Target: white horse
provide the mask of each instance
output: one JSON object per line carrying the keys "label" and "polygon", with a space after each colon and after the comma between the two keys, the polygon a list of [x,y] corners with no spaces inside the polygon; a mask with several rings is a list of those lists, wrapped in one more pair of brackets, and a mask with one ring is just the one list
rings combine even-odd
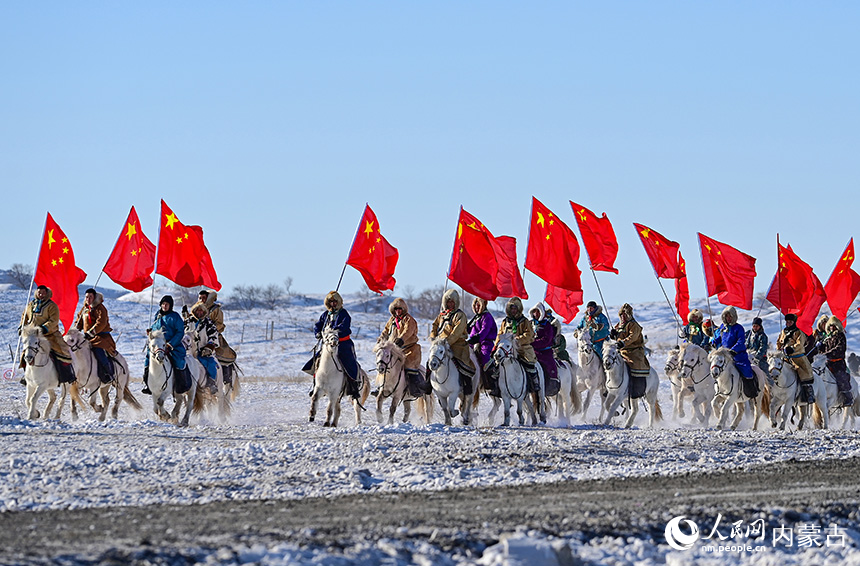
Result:
{"label": "white horse", "polygon": [[553,396],[546,396],[547,413],[551,413],[551,401],[556,403],[556,416],[564,426],[568,426],[570,417],[580,412],[582,408],[582,400],[578,389],[576,385],[576,376],[578,373],[578,368],[575,363],[554,359],[553,361],[557,366],[558,377],[560,382],[560,388],[558,393]]}
{"label": "white horse", "polygon": [[209,377],[206,369],[197,357],[200,350],[206,345],[193,324],[187,324],[183,342],[187,350],[187,361],[190,365],[193,381],[197,384],[198,390],[197,396],[201,396],[201,401],[204,409],[217,404],[218,419],[225,423],[232,410],[231,402],[233,390],[225,385],[223,377],[223,366],[216,360],[216,391],[214,396],[207,386]]}
{"label": "white horse", "polygon": [[402,349],[391,340],[386,340],[377,343],[373,349],[376,360],[378,393],[377,398],[377,420],[381,425],[384,419],[382,408],[385,399],[390,399],[389,416],[388,425],[393,424],[396,411],[402,401],[404,408],[403,423],[408,422],[411,412],[412,401],[417,400],[419,409],[425,424],[429,424],[432,418],[433,404],[431,395],[422,395],[416,398],[409,393],[405,364],[405,355]]}
{"label": "white horse", "polygon": [[[326,325],[322,332],[322,349],[319,356],[319,363],[314,376],[314,384],[311,396],[311,404],[309,416],[309,422],[314,422],[316,414],[318,401],[324,394],[328,399],[326,414],[325,427],[336,427],[340,416],[340,402],[345,393],[348,376],[342,366],[337,353],[339,342],[338,331]],[[355,415],[355,425],[361,424],[361,417],[362,407],[369,394],[369,380],[364,370],[359,365],[358,372],[360,399],[352,399]]]}
{"label": "white horse", "polygon": [[[163,420],[169,420],[176,423],[182,427],[188,426],[192,411],[196,414],[203,410],[203,395],[198,395],[200,386],[199,380],[201,367],[198,361],[191,356],[186,355],[186,363],[192,376],[192,385],[186,393],[179,394],[174,392],[175,369],[168,358],[167,343],[162,330],[151,330],[148,336],[149,359],[148,372],[148,386],[152,392],[153,408],[156,415]],[[174,407],[172,413],[168,413],[164,407],[165,401],[172,396],[174,401]],[[177,419],[184,403],[185,410],[182,420]]]}
{"label": "white horse", "polygon": [[[598,401],[605,390],[606,374],[600,357],[597,353],[591,340],[590,332],[578,329],[573,333],[578,342],[579,369],[576,376],[576,388],[578,392],[588,391],[582,406],[583,421],[587,418],[587,412],[593,397],[596,392]],[[599,420],[602,421],[604,409],[601,402]]]}
{"label": "white horse", "polygon": [[680,417],[684,417],[683,408],[683,392],[690,392],[693,398],[691,403],[694,421],[701,422],[704,427],[708,427],[712,411],[712,403],[715,391],[715,381],[710,372],[707,351],[692,342],[681,345],[678,352],[679,368],[679,375],[682,391],[678,397]]}
{"label": "white horse", "polygon": [[40,327],[32,325],[27,325],[22,328],[21,334],[23,346],[23,359],[25,364],[24,377],[26,384],[26,404],[29,420],[39,419],[41,415],[36,406],[40,396],[47,391],[49,397],[49,401],[44,414],[48,418],[57,398],[55,388],[60,387],[61,392],[59,404],[54,418],[60,419],[66,396],[70,394],[72,401],[72,416],[75,421],[78,416],[75,402],[83,406],[76,383],[59,383],[59,375],[50,354],[51,348],[49,340],[43,336]]}
{"label": "white horse", "polygon": [[[606,415],[603,425],[609,425],[623,401],[629,412],[624,428],[631,427],[638,412],[638,399],[631,399],[629,395],[630,378],[627,364],[621,356],[615,341],[607,339],[603,347],[603,364],[606,374],[606,397],[603,404]],[[649,408],[649,427],[653,427],[655,422],[663,419],[662,412],[657,396],[659,385],[659,377],[655,369],[651,367],[646,383],[645,393],[643,397]]]}
{"label": "white horse", "polygon": [[751,366],[758,382],[759,394],[756,398],[749,398],[743,390],[742,378],[734,363],[734,353],[726,348],[718,348],[709,353],[710,371],[716,382],[712,408],[718,420],[717,429],[724,429],[729,414],[728,407],[735,406],[737,413],[731,424],[731,430],[736,429],[744,413],[744,406],[747,401],[752,401],[754,406],[754,416],[753,429],[757,430],[758,420],[762,414],[769,414],[771,394],[763,371],[756,365]]}
{"label": "white horse", "polygon": [[[450,346],[444,337],[439,337],[430,343],[428,364],[433,391],[443,411],[445,424],[450,426],[454,418],[462,413],[462,423],[467,426],[472,422],[471,413],[473,408],[474,394],[467,395],[462,392],[459,376],[459,371],[454,360]],[[469,355],[472,363],[476,370],[472,378],[472,389],[473,393],[477,392],[480,380],[480,370],[474,353],[470,348]],[[456,410],[456,401],[460,399],[460,410]]]}
{"label": "white horse", "polygon": [[667,360],[664,366],[664,372],[671,385],[673,401],[673,419],[685,418],[685,412],[683,406],[684,399],[693,394],[688,389],[684,387],[681,381],[680,374],[681,363],[680,358],[680,347],[676,346],[670,350],[667,356]]}
{"label": "white horse", "polygon": [[[109,394],[112,387],[116,390],[114,403],[111,412],[111,418],[117,419],[120,404],[124,401],[137,410],[144,410],[129,388],[130,375],[127,363],[123,356],[117,351],[113,359],[113,364],[115,377],[113,381],[103,384],[98,375],[98,363],[91,344],[80,330],[76,328],[71,328],[64,337],[64,341],[68,344],[73,356],[76,373],[78,388],[89,393],[89,404],[99,415],[99,421],[105,421],[110,403]],[[100,398],[101,404],[99,406],[97,394]]]}
{"label": "white horse", "polygon": [[[841,428],[845,429],[850,419],[850,429],[855,428],[856,417],[860,416],[860,395],[858,395],[858,383],[852,374],[851,379],[851,392],[853,396],[853,405],[850,407],[845,407],[835,408],[839,401],[838,390],[838,385],[835,377],[826,365],[826,357],[822,355],[815,357],[812,365],[813,369],[813,375],[822,381],[825,391],[827,411],[821,411],[829,417],[838,411],[842,411],[843,417]],[[816,402],[816,407],[820,412],[821,409]],[[819,393],[815,392],[817,402]],[[814,417],[819,417],[815,413]]]}
{"label": "white horse", "polygon": [[[811,405],[803,401],[798,376],[795,367],[787,361],[782,353],[775,352],[768,354],[767,358],[769,371],[773,384],[771,388],[771,396],[769,416],[773,427],[779,426],[780,430],[785,430],[793,409],[799,410],[800,418],[797,427],[801,430],[810,414]],[[829,428],[828,398],[822,372],[813,370],[813,390],[815,398],[814,404],[819,408],[813,414],[814,424],[820,428]],[[782,408],[782,416],[781,421],[776,417]]]}
{"label": "white horse", "polygon": [[510,332],[499,335],[497,344],[492,356],[498,368],[499,387],[501,394],[501,398],[493,397],[494,404],[488,416],[488,425],[493,426],[498,407],[503,404],[504,414],[503,426],[510,426],[510,412],[512,401],[516,401],[519,424],[524,426],[523,404],[525,404],[530,416],[532,426],[538,426],[538,413],[542,424],[546,422],[544,383],[543,369],[537,362],[535,366],[538,373],[539,391],[529,396],[527,385],[527,376],[523,367],[517,358],[514,337]]}

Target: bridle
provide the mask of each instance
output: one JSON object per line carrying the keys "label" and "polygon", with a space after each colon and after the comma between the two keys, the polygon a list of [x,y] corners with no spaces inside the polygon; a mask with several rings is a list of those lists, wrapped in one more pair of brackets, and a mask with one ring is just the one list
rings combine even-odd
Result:
{"label": "bridle", "polygon": [[731,386],[728,392],[721,392],[719,389],[719,383],[718,378],[726,369],[727,364],[724,356],[719,356],[717,359],[721,360],[723,364],[718,364],[716,359],[710,364],[710,370],[715,380],[715,396],[730,396],[734,390],[735,384],[734,379],[730,379],[730,384]]}
{"label": "bridle", "polygon": [[[446,384],[450,377],[450,372],[448,369],[448,364],[446,362],[449,356],[449,350],[445,346],[446,343],[440,340],[438,344],[434,347],[433,352],[428,363],[430,369],[437,377],[436,382],[440,385]],[[446,367],[445,379],[440,381],[438,370],[443,367]]]}
{"label": "bridle", "polygon": [[617,390],[624,386],[624,379],[622,378],[617,386],[610,385],[610,380],[609,376],[611,371],[619,362],[619,355],[616,349],[612,349],[609,351],[604,353],[603,366],[606,372],[606,380],[604,386],[609,390]]}
{"label": "bridle", "polygon": [[[388,360],[380,359],[377,363],[377,372],[387,376],[390,370],[399,363],[404,361],[403,359],[393,355],[391,352],[383,348],[380,350],[380,354],[388,354]],[[383,398],[387,398],[394,394],[403,378],[404,374],[403,367],[398,373],[397,371],[397,379],[394,384],[394,387],[387,392],[385,387],[387,379],[385,376],[383,379],[383,386],[380,394]],[[396,360],[392,363],[391,361],[392,357]]]}
{"label": "bridle", "polygon": [[[507,367],[503,362],[510,360],[516,362],[513,342],[506,345],[500,342],[493,353],[494,358],[499,367],[499,371],[504,374],[504,379],[505,389],[511,399],[516,399],[525,398],[525,392],[527,385],[527,377],[523,368],[523,380],[522,387],[519,393],[515,395],[511,392],[507,375]],[[500,387],[502,382],[502,378],[500,375],[499,380]]]}
{"label": "bridle", "polygon": [[[784,389],[788,389],[792,387],[797,383],[798,379],[796,373],[794,381],[790,384],[783,386],[779,384],[778,377],[782,374],[785,364],[785,360],[781,358],[773,357],[771,362],[773,366],[771,369],[771,377],[775,386]],[[816,368],[813,367],[814,372]]]}

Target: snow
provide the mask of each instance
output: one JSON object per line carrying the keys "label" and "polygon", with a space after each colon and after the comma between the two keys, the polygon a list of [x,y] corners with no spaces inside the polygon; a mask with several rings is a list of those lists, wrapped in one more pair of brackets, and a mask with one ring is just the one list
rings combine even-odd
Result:
{"label": "snow", "polygon": [[[0,511],[139,505],[163,503],[189,504],[232,499],[285,499],[373,492],[442,490],[455,487],[509,485],[743,468],[788,459],[844,458],[860,456],[855,432],[838,430],[777,433],[762,419],[763,429],[720,432],[669,420],[654,430],[646,429],[647,414],[642,410],[636,428],[626,431],[595,425],[596,404],[585,421],[576,416],[569,427],[552,418],[545,428],[493,428],[483,425],[491,404],[482,399],[478,427],[422,425],[415,410],[412,422],[386,426],[375,424],[375,402],[370,399],[361,425],[355,426],[352,408],[343,403],[340,428],[330,429],[307,423],[309,379],[299,371],[315,343],[311,329],[322,308],[303,299],[274,309],[228,310],[225,314],[228,341],[236,348],[245,377],[229,421],[222,425],[214,415],[204,415],[185,430],[154,419],[150,397],[140,394],[144,338],[150,310],[148,292],[106,301],[120,352],[126,357],[135,379],[131,389],[146,408],[141,413],[124,404],[119,420],[99,423],[92,411],[83,411],[81,421],[69,422],[68,406],[61,421],[24,421],[24,388],[14,379],[0,380],[0,478]],[[639,539],[553,540],[516,532],[484,553],[480,565],[564,564],[571,553],[587,563],[686,564],[772,564],[825,563],[860,564],[860,556],[851,549],[788,553],[776,550],[754,554],[703,554],[699,551],[680,552]],[[380,562],[386,555],[397,564],[404,544],[412,563],[459,563],[467,558],[442,554],[430,544],[375,541],[346,559],[323,551],[282,545],[223,550],[222,561],[258,564]],[[636,305],[636,313],[654,351],[650,360],[662,377],[659,399],[667,419],[671,411],[670,386],[661,373],[667,349],[675,345],[676,328],[666,303]],[[372,345],[388,314],[352,311],[357,356],[363,367],[373,369]],[[26,299],[26,291],[0,291],[0,334],[14,350],[17,324]],[[765,327],[774,342],[779,317],[774,313],[765,315]],[[857,348],[860,331],[848,326],[849,348]],[[570,352],[576,351],[571,325],[565,328]],[[274,322],[274,340],[266,340],[264,327]],[[421,334],[426,336],[429,321],[420,321]]]}

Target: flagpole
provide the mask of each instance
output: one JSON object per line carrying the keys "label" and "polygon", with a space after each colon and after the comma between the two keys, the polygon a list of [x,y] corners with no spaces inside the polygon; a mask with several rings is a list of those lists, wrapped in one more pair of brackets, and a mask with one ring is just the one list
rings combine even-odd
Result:
{"label": "flagpole", "polygon": [[[590,267],[600,298],[604,308],[604,313],[607,317],[608,323],[612,326],[611,320],[608,309],[606,305],[605,300],[600,287],[598,281],[595,270],[591,267]],[[588,255],[587,248],[586,250],[586,255]],[[589,256],[589,264],[591,264],[590,260]]]}
{"label": "flagpole", "polygon": [[[157,275],[158,263],[158,258],[160,250],[160,234],[162,229],[161,222],[161,208],[159,214],[157,242],[154,265],[153,280],[150,303],[150,309],[149,318],[146,324],[151,324],[152,318],[152,314]],[[163,198],[161,203],[164,204]]]}
{"label": "flagpole", "polygon": [[781,264],[779,254],[780,243],[779,238],[779,233],[776,234],[777,248],[777,272],[776,270],[777,286],[778,296],[780,305],[777,309],[779,313],[782,313],[782,304],[783,306],[782,292],[780,272]]}
{"label": "flagpole", "polygon": [[[759,317],[762,310],[765,302],[767,298],[767,293],[764,294],[766,295],[762,298],[756,317]],[[774,281],[772,280],[771,286],[769,286],[769,290],[773,285]],[[777,275],[776,276],[775,274],[774,279],[776,279]]]}
{"label": "flagpole", "polygon": [[[667,302],[673,315],[673,319],[674,319],[676,323],[676,327],[677,331],[676,336],[679,336],[681,329],[681,325],[677,313],[675,312],[675,308],[672,304],[659,277],[657,276],[655,271],[655,276]],[[676,338],[676,342],[680,338]]]}
{"label": "flagpole", "polygon": [[102,275],[104,274],[103,269],[99,274],[96,281],[93,285],[93,289],[97,289],[98,284]]}
{"label": "flagpole", "polygon": [[703,276],[705,277],[706,295],[706,299],[708,311],[709,318],[712,322],[713,316],[711,309],[710,300],[710,295],[708,294],[707,283],[707,277],[704,266],[704,261],[702,251],[701,233],[697,233],[699,243],[700,251],[699,257],[702,268]]}
{"label": "flagpole", "polygon": [[[30,297],[33,291],[36,272],[38,268],[38,261],[41,254],[41,249],[45,239],[45,234],[47,230],[47,215],[46,217],[45,225],[43,228],[43,235],[39,247],[39,252],[37,255],[37,259],[34,265],[34,269],[29,288],[24,310],[26,312],[27,305],[30,301]],[[21,343],[21,336],[19,332],[14,355],[12,362],[12,376],[13,380],[18,367],[18,354]]]}
{"label": "flagpole", "polygon": [[452,248],[451,257],[449,261],[449,269],[447,270],[444,291],[447,291],[448,281],[450,280],[451,270],[451,265],[452,265],[456,248],[458,235],[459,225],[460,219],[462,215],[463,209],[462,204],[460,207],[460,211],[458,215],[457,226],[454,233],[455,234],[454,241]]}

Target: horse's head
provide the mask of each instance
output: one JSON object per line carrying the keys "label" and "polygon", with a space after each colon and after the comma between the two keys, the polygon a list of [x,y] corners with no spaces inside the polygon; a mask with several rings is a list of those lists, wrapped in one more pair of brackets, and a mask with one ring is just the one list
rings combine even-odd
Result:
{"label": "horse's head", "polygon": [[678,346],[670,350],[668,354],[666,363],[664,367],[664,371],[667,376],[678,374],[680,368],[681,350]]}
{"label": "horse's head", "polygon": [[621,360],[616,341],[607,339],[604,343],[603,350],[603,366],[606,371],[612,370]]}
{"label": "horse's head", "polygon": [[445,359],[450,353],[450,347],[446,338],[436,338],[430,345],[430,356],[428,361],[428,365],[431,371],[436,371],[442,364]]}
{"label": "horse's head", "polygon": [[690,380],[693,376],[693,372],[698,365],[703,362],[703,350],[695,344],[687,343],[680,348],[679,353],[679,369],[681,378]]}
{"label": "horse's head", "polygon": [[373,351],[375,355],[377,371],[380,373],[387,373],[396,362],[404,358],[402,349],[395,344],[393,340],[385,340],[379,342],[374,346]]}
{"label": "horse's head", "polygon": [[513,334],[509,333],[504,333],[498,336],[497,344],[492,354],[495,361],[499,364],[506,360],[515,358],[516,354],[516,348]]}
{"label": "horse's head", "polygon": [[43,337],[40,326],[28,325],[22,328],[21,336],[24,350],[23,355],[25,362],[29,365],[34,365],[36,361],[36,356],[41,353],[47,354],[49,347],[49,342]]}
{"label": "horse's head", "polygon": [[770,376],[775,380],[781,375],[785,362],[785,358],[781,352],[772,352],[767,354],[767,363]]}
{"label": "horse's head", "polygon": [[817,377],[823,378],[825,374],[826,369],[826,356],[822,355],[817,355],[813,358],[812,367],[813,374],[819,376]]}
{"label": "horse's head", "polygon": [[714,378],[718,379],[733,361],[733,356],[730,350],[723,348],[718,348],[709,354],[710,371]]}
{"label": "horse's head", "polygon": [[158,364],[162,364],[164,362],[166,355],[166,342],[163,330],[151,330],[148,335],[148,342],[150,357],[150,359],[155,360]]}
{"label": "horse's head", "polygon": [[337,330],[329,326],[323,327],[322,336],[322,344],[330,350],[336,350],[340,341]]}
{"label": "horse's head", "polygon": [[88,345],[88,341],[82,332],[76,328],[73,327],[68,331],[64,337],[64,341],[68,344],[72,352],[76,352],[87,345]]}

